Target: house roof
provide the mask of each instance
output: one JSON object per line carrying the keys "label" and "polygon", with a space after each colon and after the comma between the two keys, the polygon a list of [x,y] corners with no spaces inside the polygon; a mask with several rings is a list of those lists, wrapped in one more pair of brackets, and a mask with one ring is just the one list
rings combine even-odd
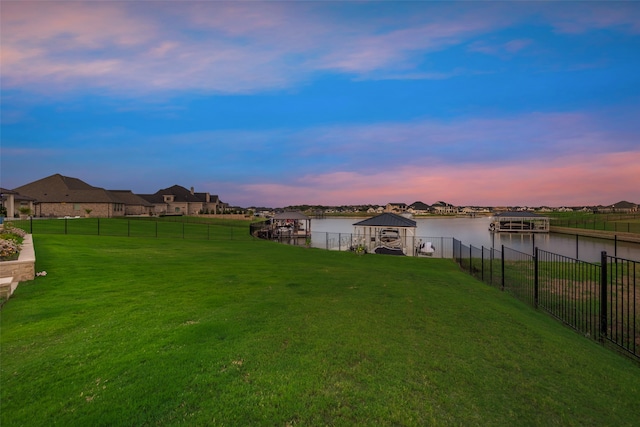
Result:
{"label": "house roof", "polygon": [[420,201],[417,201],[410,205],[411,208],[418,210],[430,210],[431,208],[430,206]]}
{"label": "house roof", "polygon": [[387,212],[365,220],[352,224],[355,226],[371,226],[394,227],[416,227],[417,225],[416,221],[407,218],[396,214]]}
{"label": "house roof", "polygon": [[31,197],[19,194],[18,192],[11,190],[3,188],[0,188],[0,200],[4,201],[8,200],[8,196],[13,195],[15,201],[35,201],[35,199]]}
{"label": "house roof", "polygon": [[76,203],[121,203],[113,194],[102,188],[94,187],[79,179],[70,177],[63,176],[59,174],[55,174],[50,176],[19,187],[13,190],[23,195],[34,198],[41,203],[59,203],[63,202]]}
{"label": "house roof", "polygon": [[626,201],[621,201],[614,204],[613,205],[614,208],[619,209],[632,209],[638,206],[634,203],[633,203]]}
{"label": "house roof", "polygon": [[143,198],[135,194],[130,190],[109,190],[109,192],[117,198],[120,202],[130,206],[137,205],[150,207],[154,205]]}

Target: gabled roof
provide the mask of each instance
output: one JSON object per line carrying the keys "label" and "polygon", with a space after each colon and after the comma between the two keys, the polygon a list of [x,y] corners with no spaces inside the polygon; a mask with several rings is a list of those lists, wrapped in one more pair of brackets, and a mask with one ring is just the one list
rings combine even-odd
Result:
{"label": "gabled roof", "polygon": [[637,205],[633,203],[626,201],[621,201],[614,204],[613,205],[614,208],[619,209],[632,209],[636,207],[637,207]]}
{"label": "gabled roof", "polygon": [[94,187],[76,178],[68,177],[59,174],[55,174],[50,176],[19,187],[14,190],[23,195],[31,197],[42,203],[120,203],[116,197],[103,188]]}
{"label": "gabled roof", "polygon": [[367,226],[390,227],[416,227],[417,225],[416,221],[407,218],[396,214],[387,212],[365,220],[355,223],[354,226]]}

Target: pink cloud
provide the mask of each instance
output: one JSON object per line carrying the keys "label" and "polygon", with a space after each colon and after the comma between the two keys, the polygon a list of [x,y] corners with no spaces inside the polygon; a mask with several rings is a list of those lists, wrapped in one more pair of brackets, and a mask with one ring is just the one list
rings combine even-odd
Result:
{"label": "pink cloud", "polygon": [[640,151],[631,151],[590,156],[586,155],[570,155],[551,161],[531,160],[496,166],[472,164],[462,168],[456,166],[444,165],[428,168],[402,167],[371,174],[344,172],[305,176],[289,184],[261,183],[241,186],[244,202],[251,203],[260,200],[265,206],[282,206],[307,203],[333,205],[367,203],[383,204],[392,201],[412,202],[418,200],[428,203],[443,200],[459,205],[488,205],[563,206],[604,204],[622,200],[640,202]]}

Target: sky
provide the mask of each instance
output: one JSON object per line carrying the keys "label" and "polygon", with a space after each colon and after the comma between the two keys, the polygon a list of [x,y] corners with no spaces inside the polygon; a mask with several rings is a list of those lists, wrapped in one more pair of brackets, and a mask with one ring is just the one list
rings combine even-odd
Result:
{"label": "sky", "polygon": [[640,2],[567,2],[205,1],[1,1],[0,6],[1,187],[12,189],[56,173],[80,179],[96,187],[145,194],[176,185],[218,195],[223,202],[242,207],[259,206],[378,204],[444,201],[459,206],[569,206],[609,204],[624,200],[640,204]]}

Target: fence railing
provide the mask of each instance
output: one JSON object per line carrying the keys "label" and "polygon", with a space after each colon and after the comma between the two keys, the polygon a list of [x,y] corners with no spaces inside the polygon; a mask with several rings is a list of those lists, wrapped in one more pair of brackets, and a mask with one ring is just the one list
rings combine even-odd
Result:
{"label": "fence railing", "polygon": [[527,304],[542,310],[590,338],[611,343],[640,359],[640,290],[637,285],[640,275],[640,262],[607,255],[604,251],[600,264],[582,261],[535,248],[534,255],[525,254],[502,246],[500,251],[492,248],[478,248],[465,245],[454,239],[454,258],[461,268],[486,283],[510,293]]}
{"label": "fence railing", "polygon": [[64,234],[132,237],[174,238],[208,240],[220,239],[233,240],[248,240],[252,237],[246,232],[247,226],[235,225],[226,221],[221,221],[184,217],[167,219],[155,217],[151,218],[76,218],[12,220],[12,224],[32,234]]}
{"label": "fence railing", "polygon": [[592,230],[599,230],[626,233],[640,233],[640,214],[610,214],[604,215],[600,214],[591,218],[576,218],[572,219],[558,218],[551,218],[550,226],[577,228]]}

